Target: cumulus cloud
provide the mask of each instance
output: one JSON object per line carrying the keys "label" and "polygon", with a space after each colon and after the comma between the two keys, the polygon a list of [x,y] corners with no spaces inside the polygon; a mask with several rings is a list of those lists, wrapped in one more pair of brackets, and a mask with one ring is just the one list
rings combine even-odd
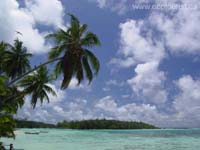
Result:
{"label": "cumulus cloud", "polygon": [[160,127],[184,127],[188,128],[189,127],[198,128],[199,126],[200,121],[199,117],[200,105],[200,95],[198,91],[200,90],[200,80],[195,80],[190,76],[183,76],[183,77],[179,79],[176,83],[177,86],[180,91],[179,95],[177,95],[173,102],[174,112],[168,113],[164,113],[160,110],[158,109],[156,105],[144,104],[129,103],[127,104],[119,105],[116,100],[111,97],[112,96],[107,96],[102,98],[96,103],[95,107],[98,111],[102,118],[113,119],[125,120],[132,121],[141,121],[149,123],[156,125]]}
{"label": "cumulus cloud", "polygon": [[[180,91],[180,93],[175,99],[173,103],[174,113],[164,113],[158,109],[156,105],[131,103],[125,104],[120,104],[111,96],[106,96],[102,98],[98,99],[91,105],[86,99],[82,98],[77,98],[69,100],[70,98],[65,95],[66,101],[62,100],[52,104],[38,107],[34,110],[26,103],[24,108],[18,112],[18,117],[26,118],[30,120],[41,121],[53,123],[64,120],[76,120],[104,118],[109,119],[115,119],[127,121],[141,121],[149,123],[161,127],[198,127],[199,123],[199,103],[200,97],[196,91],[200,89],[200,81],[197,82],[189,76],[185,76],[176,82],[177,85]],[[188,93],[185,83],[189,83],[190,87],[195,89],[195,92],[191,90],[193,93]],[[188,104],[188,108],[184,107]]]}
{"label": "cumulus cloud", "polygon": [[[186,8],[182,7],[183,8],[171,9],[149,9],[149,16],[142,18],[134,20],[135,19],[130,19],[123,23],[119,24],[120,30],[120,46],[117,55],[120,57],[114,58],[109,62],[112,64],[116,64],[121,67],[127,68],[132,66],[136,66],[135,70],[135,74],[133,78],[128,80],[129,84],[135,93],[145,101],[153,102],[158,104],[166,102],[168,99],[168,94],[164,86],[166,79],[165,73],[159,69],[160,62],[164,60],[169,53],[176,56],[179,55],[183,55],[194,54],[199,55],[200,46],[198,41],[200,40],[200,31],[197,24],[199,24],[200,8],[195,6],[195,9]],[[191,4],[189,5],[199,4],[197,0],[186,1],[180,0],[178,1],[171,1],[167,3],[171,6],[176,4],[180,4],[180,6],[184,4]],[[165,4],[165,2],[156,0],[151,2],[157,4]],[[151,3],[147,1],[135,1],[139,4],[145,3],[148,4]]]}
{"label": "cumulus cloud", "polygon": [[126,84],[122,81],[118,81],[113,79],[106,81],[105,86],[106,84],[106,88],[108,88],[112,86],[121,87],[122,87]]}
{"label": "cumulus cloud", "polygon": [[119,106],[117,102],[110,96],[106,96],[99,100],[97,104],[95,106],[96,108],[101,110],[102,116],[109,119],[114,119],[130,121],[141,121],[156,124],[154,125],[159,125],[163,123],[159,120],[161,120],[165,118],[165,116],[158,112],[156,106],[148,104],[140,104],[132,103],[126,104]]}
{"label": "cumulus cloud", "polygon": [[123,87],[124,85],[125,87],[125,82],[124,81],[120,81],[112,79],[105,82],[105,86],[101,89],[106,92],[111,91],[112,88],[115,87],[122,89]]}
{"label": "cumulus cloud", "polygon": [[[169,12],[169,14],[160,13],[160,12],[161,11],[152,13],[149,19],[149,20],[154,27],[162,34],[162,38],[166,41],[166,45],[172,53],[179,53],[183,52],[191,54],[198,54],[200,49],[200,46],[198,42],[200,39],[200,30],[197,26],[200,22],[200,10],[199,8],[197,9],[179,9],[178,11],[174,12]],[[193,0],[189,2],[195,4],[199,1]]]}
{"label": "cumulus cloud", "polygon": [[[38,106],[33,110],[28,102],[26,102],[24,107],[22,109],[18,111],[17,117],[22,118],[27,118],[28,120],[43,121],[43,122],[56,123],[59,121],[68,120],[76,120],[89,119],[94,118],[94,114],[92,111],[92,109],[87,108],[87,101],[84,99],[77,98],[73,99],[71,99],[66,95],[63,96],[62,99],[55,101],[52,104],[52,100],[49,104],[41,105],[43,106]],[[56,98],[59,99],[59,97]]]}
{"label": "cumulus cloud", "polygon": [[198,80],[193,79],[191,76],[187,75],[180,78],[176,83],[177,86],[180,92],[179,93],[175,98],[174,103],[173,101],[173,106],[176,112],[176,122],[180,122],[178,124],[182,123],[182,126],[190,127],[191,126],[195,127],[199,127],[200,119],[200,92],[199,94],[200,88],[200,80],[196,79]]}
{"label": "cumulus cloud", "polygon": [[117,59],[116,61],[116,58],[112,59],[110,63],[116,63],[122,67],[129,67],[136,64],[141,63],[152,61],[159,61],[165,57],[165,53],[163,45],[161,41],[158,41],[154,40],[152,32],[148,30],[144,21],[127,20],[126,22],[119,25],[120,29],[120,42],[121,46],[120,47],[118,53],[122,55],[123,59]]}
{"label": "cumulus cloud", "polygon": [[[54,17],[54,22],[48,18],[46,14],[49,13],[49,9],[42,9],[44,5],[44,1],[35,1],[35,3],[31,4],[33,5],[29,4],[25,8],[21,8],[18,2],[14,0],[2,0],[0,4],[0,33],[1,31],[0,40],[1,40],[12,43],[15,38],[17,37],[24,42],[24,44],[28,49],[30,52],[38,54],[47,52],[47,51],[50,47],[50,45],[45,42],[45,38],[44,38],[47,33],[48,32],[40,32],[36,25],[37,25],[38,22],[42,22],[42,23],[46,22],[46,24],[52,24],[57,26],[61,26],[62,20],[62,15],[58,16],[62,11],[61,4],[59,4],[60,9],[55,9],[59,6],[55,5],[57,4],[53,5],[56,0],[50,2],[48,6],[52,6],[50,8],[55,11],[51,11],[55,14],[56,20]],[[44,16],[40,14],[42,14],[46,15],[43,17],[45,18],[38,18],[34,12],[36,11],[41,15],[39,16]],[[22,36],[15,33],[18,31],[22,33],[23,34]],[[37,11],[38,8],[41,11]],[[44,11],[46,10],[47,12]]]}
{"label": "cumulus cloud", "polygon": [[57,87],[56,84],[49,84],[50,87],[56,92],[56,96],[52,95],[53,94],[48,94],[49,100],[50,98],[50,103],[48,103],[45,99],[43,103],[44,104],[40,104],[39,100],[38,102],[35,110],[33,110],[31,105],[30,103],[31,97],[29,96],[26,97],[25,103],[22,109],[19,110],[17,116],[20,117],[30,119],[34,119],[32,120],[39,119],[35,121],[43,121],[48,122],[50,117],[53,117],[51,118],[52,120],[56,116],[51,115],[51,113],[49,113],[49,108],[51,108],[57,105],[63,101],[67,98],[67,95],[65,91],[59,90],[61,89]]}
{"label": "cumulus cloud", "polygon": [[[160,38],[155,41],[160,43],[165,46],[172,53],[178,53],[178,54],[183,52],[189,54],[198,54],[199,52],[200,46],[198,42],[200,39],[200,30],[197,25],[200,23],[200,9],[198,0],[173,0],[165,2],[165,1],[154,0],[152,1],[136,1],[132,2],[132,5],[137,4],[141,4],[140,6],[152,6],[153,5],[162,7],[159,9],[154,9],[151,7],[148,9],[150,15],[141,21],[136,20],[128,21],[120,25],[121,31],[122,36],[124,29],[123,31],[122,25],[127,29],[132,28],[131,32],[125,32],[127,33],[126,37],[132,37],[133,40],[138,34],[138,32],[142,31],[145,27],[148,28],[149,33],[156,31],[156,35]],[[129,45],[133,46],[134,44],[141,45],[145,46],[144,40],[151,44],[152,36],[149,41],[148,36],[142,40],[138,38],[139,44],[135,43],[132,41]],[[122,41],[124,39],[123,45],[127,43],[127,38],[121,37]],[[135,46],[130,49],[134,50]],[[145,3],[147,5],[141,5]],[[132,27],[127,27],[129,25]]]}
{"label": "cumulus cloud", "polygon": [[[200,46],[198,41],[200,40],[200,30],[197,25],[200,23],[200,7],[195,7],[195,9],[190,9],[189,5],[190,6],[198,4],[198,0],[194,0],[188,1],[181,0],[177,1],[171,1],[167,3],[171,7],[176,5],[185,6],[185,7],[174,9],[149,9],[149,16],[142,18],[134,20],[135,19],[130,19],[123,23],[119,24],[120,30],[120,47],[118,51],[119,58],[114,58],[109,62],[112,64],[116,64],[119,66],[127,68],[131,66],[136,65],[139,63],[143,63],[151,61],[156,61],[160,62],[165,58],[168,52],[176,55],[190,54],[199,54]],[[156,0],[151,2],[145,1],[146,4],[154,3],[158,5],[162,5],[167,4],[163,1],[158,1]],[[144,1],[136,1],[131,3],[134,5],[135,3],[143,5]]]}
{"label": "cumulus cloud", "polygon": [[79,85],[78,84],[78,80],[74,78],[73,77],[69,85],[68,89],[73,90],[83,90],[89,92],[92,90],[92,85],[89,85],[86,81],[82,83]]}
{"label": "cumulus cloud", "polygon": [[152,102],[158,104],[159,104],[163,103],[167,101],[167,95],[168,95],[165,89],[164,88],[164,83],[166,79],[164,72],[158,70],[158,62],[148,62],[150,63],[141,64],[137,65],[136,70],[135,68],[136,76],[131,79],[128,80],[128,83],[131,87],[134,92],[143,100],[149,103]]}
{"label": "cumulus cloud", "polygon": [[88,1],[97,3],[98,7],[101,8],[106,8],[110,9],[114,12],[117,12],[119,14],[123,14],[128,11],[128,6],[130,6],[126,4],[128,4],[128,0],[88,0]]}
{"label": "cumulus cloud", "polygon": [[52,0],[47,2],[46,0],[26,0],[26,6],[27,8],[30,12],[36,21],[42,24],[48,25],[52,25],[56,27],[54,28],[59,28],[63,26],[63,19],[62,19],[64,15],[64,9],[62,5],[61,1],[57,0]]}
{"label": "cumulus cloud", "polygon": [[[92,116],[90,108],[87,107],[87,100],[79,98],[77,98],[69,97],[66,91],[60,89],[60,81],[57,81],[53,84],[49,84],[50,87],[55,91],[57,96],[53,96],[52,94],[48,94],[50,100],[49,104],[45,99],[42,105],[38,101],[36,108],[32,109],[30,102],[30,96],[27,97],[24,105],[23,108],[18,111],[17,117],[22,118],[26,118],[30,120],[40,121],[54,123],[64,120],[78,120],[90,118],[94,117]],[[79,88],[76,84],[70,83],[69,91],[70,90],[80,90],[89,91],[89,88],[84,87],[81,84]],[[73,79],[72,82],[76,83],[76,79]]]}

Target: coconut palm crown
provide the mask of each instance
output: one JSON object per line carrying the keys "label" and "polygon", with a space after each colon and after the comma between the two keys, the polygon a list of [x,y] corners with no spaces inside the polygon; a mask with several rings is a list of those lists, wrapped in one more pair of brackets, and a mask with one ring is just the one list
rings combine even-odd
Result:
{"label": "coconut palm crown", "polygon": [[71,19],[71,23],[70,25],[66,30],[66,31],[62,29],[58,30],[55,34],[50,34],[46,37],[54,40],[56,44],[56,47],[52,48],[50,52],[49,53],[49,60],[54,59],[59,57],[62,56],[61,58],[56,65],[54,72],[56,78],[57,78],[59,74],[63,73],[63,79],[61,87],[63,89],[67,88],[72,78],[75,77],[78,81],[79,85],[85,76],[89,81],[89,84],[92,80],[94,75],[97,75],[100,67],[99,59],[98,61],[97,57],[88,49],[96,46],[100,46],[100,42],[98,38],[94,33],[87,31],[88,26],[85,24],[80,24],[79,20],[74,16],[70,14]]}
{"label": "coconut palm crown", "polygon": [[8,47],[4,54],[3,63],[7,65],[2,67],[7,67],[3,69],[11,79],[13,79],[21,75],[31,68],[30,64],[29,59],[32,55],[33,54],[27,53],[27,49],[24,47],[22,42],[17,39],[16,39],[14,43],[14,46],[10,45]]}
{"label": "coconut palm crown", "polygon": [[48,75],[48,71],[46,67],[44,66],[43,66],[38,69],[38,70],[27,76],[22,80],[19,82],[19,86],[24,88],[24,93],[32,95],[31,96],[31,103],[33,107],[34,108],[35,108],[38,100],[39,99],[42,104],[44,100],[47,100],[49,103],[49,98],[48,94],[53,94],[51,95],[56,96],[56,94],[55,92],[49,84],[52,80],[52,76]]}

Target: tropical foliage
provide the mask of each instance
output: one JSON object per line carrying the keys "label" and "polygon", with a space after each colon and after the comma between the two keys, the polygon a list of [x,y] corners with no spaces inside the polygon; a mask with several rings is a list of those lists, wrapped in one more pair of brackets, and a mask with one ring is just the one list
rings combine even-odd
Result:
{"label": "tropical foliage", "polygon": [[19,128],[56,128],[56,125],[52,124],[49,124],[41,122],[30,121],[24,120],[20,119],[22,120],[17,119],[15,122],[16,122],[16,127]]}
{"label": "tropical foliage", "polygon": [[48,85],[53,79],[51,76],[49,76],[47,68],[44,66],[43,66],[37,70],[30,75],[26,76],[22,81],[20,81],[19,85],[24,88],[24,93],[26,94],[30,94],[31,96],[31,103],[34,109],[37,103],[38,98],[42,104],[44,99],[46,99],[49,103],[49,100],[48,93],[53,95],[56,96],[56,94],[54,90]]}
{"label": "tropical foliage", "polygon": [[[71,20],[71,24],[65,31],[60,29],[55,33],[47,35],[47,38],[53,39],[55,45],[50,51],[48,55],[48,61],[41,64],[31,69],[30,60],[32,54],[24,47],[23,42],[18,39],[15,40],[13,45],[2,41],[0,44],[0,138],[3,136],[14,137],[15,121],[13,117],[17,112],[19,108],[23,107],[24,101],[26,96],[29,95],[31,98],[31,103],[34,109],[39,100],[42,104],[46,99],[49,103],[49,94],[56,95],[50,84],[53,80],[57,79],[59,75],[63,75],[63,81],[61,85],[61,89],[66,89],[68,86],[72,78],[74,77],[81,83],[85,77],[89,80],[89,84],[92,80],[94,75],[98,73],[100,66],[99,62],[97,58],[89,49],[100,45],[100,41],[94,33],[87,31],[87,25],[85,24],[82,25],[76,17],[70,14]],[[54,62],[57,62],[54,69],[53,73],[48,71],[47,65]]]}
{"label": "tropical foliage", "polygon": [[[9,44],[7,49],[4,53],[3,59],[3,64],[7,64],[4,66],[3,65],[3,69],[10,78],[13,79],[16,77],[21,75],[27,71],[31,68],[30,64],[29,59],[32,55],[33,54],[27,53],[27,50],[24,46],[23,48],[23,43],[17,39],[14,43],[14,46],[13,46]],[[14,60],[16,61],[13,61]]]}
{"label": "tropical foliage", "polygon": [[77,129],[156,129],[156,127],[152,125],[141,122],[130,122],[126,121],[110,120],[106,120],[104,119],[100,120],[96,119],[98,120],[89,120],[77,121],[73,121],[67,122],[69,121],[64,121],[60,123],[57,124],[57,127],[60,128]]}
{"label": "tropical foliage", "polygon": [[98,73],[100,66],[99,62],[95,55],[89,50],[88,49],[93,47],[94,46],[99,46],[100,42],[98,38],[94,33],[87,31],[87,25],[85,24],[81,25],[79,21],[75,16],[71,15],[71,26],[65,31],[62,29],[53,34],[50,34],[46,37],[52,39],[55,41],[56,45],[49,53],[49,59],[54,59],[62,55],[61,59],[58,62],[56,66],[54,71],[55,75],[57,78],[59,74],[63,73],[64,78],[61,86],[63,89],[67,88],[72,78],[72,77],[76,77],[78,81],[79,85],[84,78],[84,72],[87,79],[91,82],[93,78],[93,75],[95,75]]}
{"label": "tropical foliage", "polygon": [[16,120],[16,124],[17,128],[55,128],[74,129],[156,129],[158,128],[154,126],[146,123],[140,122],[132,122],[124,121],[112,120],[100,119],[102,120],[97,119],[95,120],[91,120],[73,121],[62,121],[64,122],[57,123],[57,125],[43,123],[41,122],[30,121],[24,120]]}

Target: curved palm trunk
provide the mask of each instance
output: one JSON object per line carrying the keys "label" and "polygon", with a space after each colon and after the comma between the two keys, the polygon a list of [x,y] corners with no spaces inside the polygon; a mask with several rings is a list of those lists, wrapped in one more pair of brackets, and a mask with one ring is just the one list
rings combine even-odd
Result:
{"label": "curved palm trunk", "polygon": [[20,76],[14,79],[7,84],[7,86],[9,86],[13,84],[27,75],[35,71],[40,68],[40,67],[45,66],[51,63],[62,59],[64,57],[59,57],[48,61],[44,63],[39,65],[32,69]]}

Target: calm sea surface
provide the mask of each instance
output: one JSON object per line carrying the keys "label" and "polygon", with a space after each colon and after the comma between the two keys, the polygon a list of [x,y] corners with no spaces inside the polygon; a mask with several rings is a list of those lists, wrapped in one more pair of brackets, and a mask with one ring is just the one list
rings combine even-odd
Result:
{"label": "calm sea surface", "polygon": [[[172,130],[174,129],[164,130],[87,130],[83,131],[75,130],[70,130],[48,129],[24,129],[17,131],[17,135],[15,140],[7,139],[1,139],[7,144],[12,143],[14,144],[14,148],[18,149],[31,150],[200,150],[200,129]],[[38,135],[28,135],[23,133],[26,131],[30,132],[37,131],[48,131],[48,133],[41,133]]]}

